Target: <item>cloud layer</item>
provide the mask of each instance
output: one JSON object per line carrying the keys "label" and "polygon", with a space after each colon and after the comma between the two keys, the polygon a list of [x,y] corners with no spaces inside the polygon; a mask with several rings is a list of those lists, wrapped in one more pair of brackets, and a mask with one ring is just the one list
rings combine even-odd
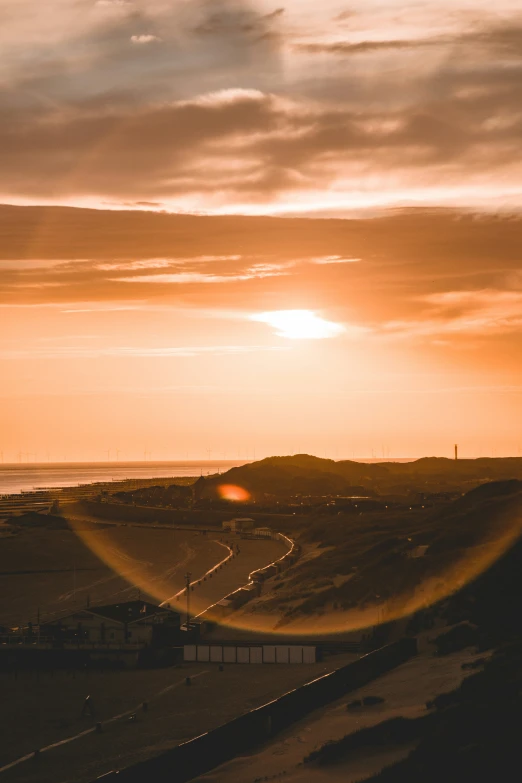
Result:
{"label": "cloud layer", "polygon": [[385,339],[463,338],[474,341],[497,335],[520,335],[522,328],[522,276],[520,272],[520,248],[522,244],[522,219],[516,216],[478,216],[448,209],[398,211],[382,217],[343,220],[187,216],[45,207],[0,207],[0,305],[6,307],[36,305],[57,307],[66,312],[149,310],[178,307],[202,317],[242,318],[249,313],[309,310],[334,314],[330,320],[344,325],[344,335]]}
{"label": "cloud layer", "polygon": [[130,0],[79,0],[74,4],[53,0],[30,22],[30,0],[18,0],[5,8],[0,42],[6,48],[4,78],[0,85],[0,164],[3,200],[150,205],[174,210],[295,213],[340,212],[377,205],[421,203],[482,207],[521,205],[522,165],[517,161],[522,129],[522,17],[511,0],[500,0],[493,14],[485,3],[398,4],[354,3],[349,12],[328,0],[319,15],[311,2],[290,2],[283,8],[263,0],[192,0],[186,3]]}

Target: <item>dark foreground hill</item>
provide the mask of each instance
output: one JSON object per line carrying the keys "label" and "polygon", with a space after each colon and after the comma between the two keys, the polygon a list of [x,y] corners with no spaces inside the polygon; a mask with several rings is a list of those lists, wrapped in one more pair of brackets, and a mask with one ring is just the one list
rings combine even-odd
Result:
{"label": "dark foreground hill", "polygon": [[234,484],[246,489],[257,502],[271,497],[284,498],[299,496],[318,496],[364,494],[368,496],[397,494],[407,496],[414,494],[445,492],[462,492],[486,482],[515,479],[522,480],[522,458],[485,458],[470,460],[453,460],[442,458],[425,458],[407,463],[388,462],[378,463],[362,463],[348,460],[337,461],[301,454],[293,456],[272,457],[229,470],[225,474],[198,481],[198,498],[219,499],[219,486],[223,484]]}
{"label": "dark foreground hill", "polygon": [[500,646],[486,663],[484,669],[464,679],[460,687],[449,693],[440,695],[427,705],[426,714],[416,718],[398,716],[351,734],[338,741],[331,742],[309,755],[305,762],[306,769],[317,766],[331,770],[335,780],[336,765],[358,758],[361,753],[378,752],[384,748],[404,749],[408,754],[405,759],[394,764],[367,780],[376,783],[479,783],[493,781],[509,782],[519,780],[522,749],[520,742],[520,727],[522,723],[522,699],[520,693],[522,682],[522,644],[518,642]]}
{"label": "dark foreground hill", "polygon": [[[439,656],[470,645],[485,654],[476,661],[471,672],[456,690],[440,694],[426,705],[426,715],[416,718],[396,717],[329,743],[309,755],[305,764],[329,768],[357,757],[364,749],[385,747],[404,748],[410,751],[406,758],[384,769],[371,779],[372,783],[441,783],[454,783],[490,781],[514,781],[519,779],[522,760],[520,729],[522,721],[522,542],[520,536],[504,553],[482,573],[446,599],[419,613],[411,619],[409,631],[415,633],[424,626],[430,627],[436,619],[452,626],[449,631],[442,631],[435,639]],[[501,487],[492,486],[467,501],[477,501],[480,495],[488,495],[490,500]]]}

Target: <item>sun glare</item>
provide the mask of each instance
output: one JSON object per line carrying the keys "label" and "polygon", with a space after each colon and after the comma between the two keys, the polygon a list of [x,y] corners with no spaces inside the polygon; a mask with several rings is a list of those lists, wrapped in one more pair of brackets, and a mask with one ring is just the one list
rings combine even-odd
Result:
{"label": "sun glare", "polygon": [[291,339],[322,339],[336,337],[345,331],[344,325],[326,320],[308,310],[281,310],[250,315],[251,320],[263,322],[268,324],[276,329],[276,335]]}

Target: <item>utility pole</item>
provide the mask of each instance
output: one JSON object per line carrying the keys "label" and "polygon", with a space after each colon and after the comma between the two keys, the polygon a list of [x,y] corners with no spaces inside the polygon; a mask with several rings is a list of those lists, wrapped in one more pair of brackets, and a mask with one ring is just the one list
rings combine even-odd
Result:
{"label": "utility pole", "polygon": [[458,459],[458,444],[455,444],[454,448],[455,458],[456,462]]}
{"label": "utility pole", "polygon": [[190,613],[190,585],[191,573],[187,572],[185,576],[186,588],[186,626],[187,632],[189,631]]}

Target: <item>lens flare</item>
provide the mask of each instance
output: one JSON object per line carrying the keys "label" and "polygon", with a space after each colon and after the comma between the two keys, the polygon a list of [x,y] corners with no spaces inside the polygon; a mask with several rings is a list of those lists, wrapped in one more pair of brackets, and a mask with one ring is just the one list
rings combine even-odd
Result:
{"label": "lens flare", "polygon": [[250,493],[245,489],[239,486],[230,484],[223,484],[218,487],[218,493],[222,499],[235,502],[247,502],[251,497]]}
{"label": "lens flare", "polygon": [[[253,601],[235,611],[223,614],[220,602],[210,605],[197,587],[191,595],[192,614],[241,631],[314,637],[329,633],[364,632],[380,624],[407,617],[421,609],[426,609],[459,590],[493,565],[522,535],[522,516],[518,512],[502,515],[493,529],[478,542],[464,551],[454,562],[429,573],[407,592],[351,608],[304,613],[283,611],[281,606],[269,605],[273,586],[270,580],[263,584],[261,602]],[[230,548],[223,542],[196,532],[154,529],[146,532],[146,540],[168,554],[168,563],[158,577],[158,565],[154,547],[146,553],[135,541],[132,547],[121,529],[69,518],[70,526],[78,536],[114,573],[127,581],[131,591],[133,585],[159,602],[173,600],[172,608],[183,613],[185,605],[182,576],[189,557],[193,556],[190,567],[196,580],[205,581],[210,569],[221,562]],[[220,485],[220,496],[235,501],[249,500],[250,495],[245,489],[236,485]],[[250,582],[247,572],[238,586]],[[287,547],[281,542],[279,556],[283,556]],[[284,569],[279,578],[286,578]],[[127,592],[120,589],[118,597]]]}

